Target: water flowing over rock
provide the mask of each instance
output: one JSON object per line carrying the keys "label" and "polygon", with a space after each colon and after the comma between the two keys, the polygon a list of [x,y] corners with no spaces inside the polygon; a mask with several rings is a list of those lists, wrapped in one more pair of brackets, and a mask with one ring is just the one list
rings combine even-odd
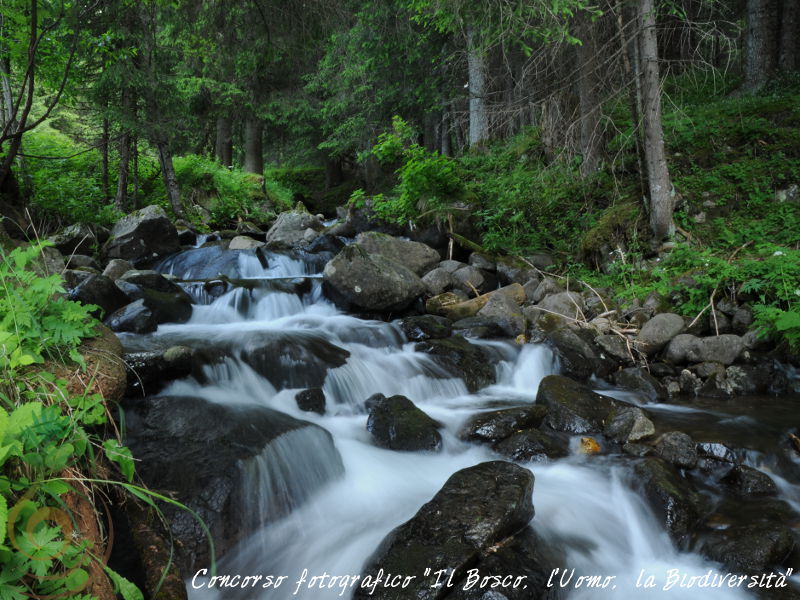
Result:
{"label": "water flowing over rock", "polygon": [[540,405],[531,405],[480,413],[468,419],[461,429],[459,437],[466,441],[475,441],[487,443],[492,443],[500,441],[520,430],[539,427],[542,423],[547,412],[547,407]]}
{"label": "water flowing over rock", "polygon": [[[424,575],[426,569],[430,568],[429,574],[441,569],[454,572],[454,581],[460,581],[490,546],[524,530],[534,515],[532,496],[534,479],[530,471],[506,462],[497,461],[484,463],[459,471],[452,475],[433,499],[422,507],[412,519],[392,531],[382,542],[365,567],[365,574],[375,577],[380,569],[387,573],[418,576],[406,589],[383,589],[380,596],[385,600],[432,600],[446,597],[452,589],[431,587],[432,582]],[[366,588],[359,588],[354,595],[355,600],[371,598]]]}
{"label": "water flowing over rock", "polygon": [[425,291],[425,286],[417,275],[408,268],[381,255],[370,255],[360,245],[354,244],[345,248],[324,267],[324,283],[334,300],[340,303],[371,311],[391,311],[405,308]]}
{"label": "water flowing over rock", "polygon": [[428,339],[438,339],[450,337],[452,334],[452,324],[450,320],[446,318],[433,315],[424,315],[420,316],[407,317],[400,320],[399,325],[409,341],[420,341]]}
{"label": "water flowing over rock", "polygon": [[[145,399],[127,408],[128,445],[138,462],[137,471],[151,487],[171,494],[197,512],[211,531],[220,553],[230,548],[247,532],[247,528],[281,516],[300,504],[316,489],[342,473],[341,460],[329,434],[322,429],[265,407],[254,405],[224,406],[200,398],[163,396]],[[171,518],[172,532],[180,542],[180,558],[187,572],[191,572],[195,565],[208,563],[208,545],[200,525],[188,512],[166,505],[162,508]],[[295,485],[293,474],[304,472],[303,485]],[[243,502],[250,502],[250,512],[241,512]],[[259,461],[264,464],[259,475]]]}
{"label": "water flowing over rock", "polygon": [[415,347],[417,351],[429,354],[435,362],[452,375],[462,378],[465,382],[469,390],[473,392],[494,382],[496,374],[492,365],[493,359],[480,347],[472,344],[459,335],[444,339],[431,339],[418,343]]}
{"label": "water flowing over rock", "polygon": [[406,397],[397,395],[387,398],[380,393],[367,400],[366,404],[369,410],[369,416],[367,422],[367,429],[371,434],[377,445],[391,450],[414,451],[440,451],[442,446],[442,438],[438,430],[440,425],[417,407]]}
{"label": "water flowing over rock", "polygon": [[536,399],[537,403],[545,406],[549,409],[544,422],[555,430],[573,433],[582,433],[601,432],[603,428],[603,423],[615,405],[615,401],[610,398],[596,393],[584,386],[566,377],[558,375],[550,375],[541,380]]}
{"label": "water flowing over rock", "polygon": [[177,230],[161,207],[151,205],[125,216],[116,223],[113,228],[105,249],[108,257],[128,260],[135,265],[156,260],[178,251],[179,247]]}

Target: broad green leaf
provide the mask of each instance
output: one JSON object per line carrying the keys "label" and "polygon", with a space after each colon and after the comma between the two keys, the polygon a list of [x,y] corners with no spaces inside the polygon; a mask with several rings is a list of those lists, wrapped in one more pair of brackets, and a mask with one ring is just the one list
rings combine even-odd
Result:
{"label": "broad green leaf", "polygon": [[109,578],[114,584],[116,591],[122,596],[123,600],[144,600],[144,597],[141,591],[131,582],[105,565],[104,569]]}

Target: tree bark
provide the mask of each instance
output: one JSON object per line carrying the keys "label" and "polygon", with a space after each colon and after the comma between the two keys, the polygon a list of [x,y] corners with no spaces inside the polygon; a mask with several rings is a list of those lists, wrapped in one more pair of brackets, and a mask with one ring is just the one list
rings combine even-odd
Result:
{"label": "tree bark", "polygon": [[601,114],[601,104],[598,92],[600,84],[597,68],[597,49],[594,38],[594,33],[588,16],[582,16],[579,33],[582,43],[576,47],[578,64],[578,88],[580,108],[580,136],[581,150],[583,158],[580,169],[581,175],[586,177],[596,172],[601,158],[603,142],[600,128]]}
{"label": "tree bark", "polygon": [[440,149],[441,154],[448,157],[452,156],[451,141],[450,121],[448,108],[446,107],[442,112],[442,116],[440,126],[440,138],[441,142]]}
{"label": "tree bark", "polygon": [[745,50],[745,77],[744,88],[750,91],[755,91],[762,87],[770,78],[773,74],[777,65],[777,8],[775,0],[747,0],[746,15],[747,19]]}
{"label": "tree bark", "polygon": [[134,210],[139,210],[139,166],[138,139],[134,137],[131,145],[132,149],[133,169],[133,183],[132,206]]}
{"label": "tree bark", "polygon": [[661,93],[656,34],[656,18],[654,0],[639,0],[639,46],[642,126],[644,133],[644,145],[650,201],[650,224],[655,240],[659,241],[674,232],[673,213],[674,195],[666,158],[661,115]]}
{"label": "tree bark", "polygon": [[100,148],[102,160],[101,184],[104,202],[107,202],[109,198],[109,122],[108,118],[103,118]]}
{"label": "tree bark", "polygon": [[180,195],[180,189],[174,169],[172,158],[168,145],[165,141],[158,141],[157,147],[162,174],[168,199],[175,215],[179,217],[184,216]]}
{"label": "tree bark", "polygon": [[782,72],[791,72],[796,70],[798,66],[797,59],[797,43],[798,27],[800,19],[800,3],[796,0],[783,0],[780,25],[781,29],[779,60],[779,67]]}
{"label": "tree bark", "polygon": [[479,49],[473,27],[468,27],[467,32],[469,109],[469,145],[474,149],[487,141],[489,137],[489,123],[486,103],[487,87],[487,68],[485,54]]}
{"label": "tree bark", "polygon": [[233,161],[232,154],[232,122],[230,118],[224,117],[217,118],[216,136],[215,153],[217,158],[222,165],[228,167],[232,166]]}
{"label": "tree bark", "polygon": [[[130,130],[126,128],[123,132],[120,142],[119,155],[119,162],[117,188],[115,196],[115,205],[118,210],[126,213],[128,201],[128,183],[130,152],[131,138],[131,134]],[[133,96],[133,91],[130,87],[126,86],[122,88],[121,97],[121,106],[123,114],[126,118],[131,118],[134,109]]]}
{"label": "tree bark", "polygon": [[245,120],[244,137],[244,168],[245,172],[263,175],[264,170],[263,149],[263,121],[251,116]]}

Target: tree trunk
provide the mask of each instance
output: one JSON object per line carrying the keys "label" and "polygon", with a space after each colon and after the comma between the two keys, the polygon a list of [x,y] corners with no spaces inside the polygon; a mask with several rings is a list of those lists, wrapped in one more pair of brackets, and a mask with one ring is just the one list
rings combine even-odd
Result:
{"label": "tree trunk", "polygon": [[468,27],[467,32],[469,103],[469,145],[473,148],[480,146],[489,139],[489,123],[486,103],[487,87],[487,68],[485,56],[478,46],[473,27]]}
{"label": "tree trunk", "polygon": [[255,117],[249,117],[245,120],[244,137],[244,168],[245,172],[263,175],[264,170],[263,149],[262,138],[263,140],[263,122]]}
{"label": "tree trunk", "polygon": [[[131,138],[131,133],[129,129],[125,129],[120,140],[119,157],[119,164],[117,188],[115,198],[115,205],[118,210],[122,212],[127,212],[128,196],[128,183],[130,152]],[[121,106],[123,114],[126,118],[131,118],[134,110],[133,95],[133,91],[130,87],[126,86],[122,88],[121,97]]]}
{"label": "tree trunk", "polygon": [[577,46],[578,73],[578,86],[580,109],[580,134],[581,150],[583,158],[580,169],[581,175],[586,177],[596,172],[601,158],[603,141],[600,128],[601,114],[601,104],[598,93],[600,82],[597,70],[597,50],[591,25],[588,16],[582,16],[579,34],[582,44]]}
{"label": "tree trunk", "polygon": [[104,202],[107,202],[109,198],[109,119],[104,117],[102,125],[102,130],[100,146],[102,159],[101,184]]}
{"label": "tree trunk", "polygon": [[325,183],[326,189],[330,189],[341,184],[343,180],[342,159],[340,158],[327,158],[325,165]]}
{"label": "tree trunk", "polygon": [[228,167],[232,166],[233,161],[232,156],[232,122],[230,118],[224,117],[217,118],[216,136],[215,153],[217,158],[222,165]]}
{"label": "tree trunk", "polygon": [[800,3],[796,0],[783,0],[780,24],[781,30],[779,61],[779,66],[782,72],[791,72],[796,70],[798,66],[797,61],[797,41],[798,27],[800,19]]}
{"label": "tree trunk", "polygon": [[180,195],[180,189],[174,169],[171,153],[166,142],[160,140],[157,144],[158,155],[168,199],[175,215],[179,217],[184,216]]}
{"label": "tree trunk", "polygon": [[440,150],[441,155],[449,157],[452,156],[451,141],[450,121],[448,108],[445,108],[442,112],[442,117],[440,127],[440,137],[441,141]]}
{"label": "tree trunk", "polygon": [[661,95],[656,33],[656,18],[654,0],[640,0],[639,6],[640,24],[639,44],[641,93],[641,109],[650,202],[650,224],[655,240],[659,241],[674,232],[673,213],[674,196],[666,158],[661,116]]}
{"label": "tree trunk", "polygon": [[776,39],[777,35],[777,9],[775,0],[747,0],[747,22],[745,48],[745,80],[744,85],[747,90],[754,91],[762,87],[774,73],[776,67],[777,57]]}
{"label": "tree trunk", "polygon": [[139,210],[139,187],[140,189],[139,180],[139,163],[138,140],[135,136],[132,141],[133,176],[133,184],[132,205],[134,210]]}

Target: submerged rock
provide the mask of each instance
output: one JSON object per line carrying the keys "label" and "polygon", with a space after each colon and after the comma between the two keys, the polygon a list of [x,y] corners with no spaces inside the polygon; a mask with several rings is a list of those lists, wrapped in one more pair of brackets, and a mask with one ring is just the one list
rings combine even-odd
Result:
{"label": "submerged rock", "polygon": [[[417,577],[405,588],[381,588],[380,597],[384,600],[432,600],[445,597],[451,590],[434,587],[430,574],[441,569],[453,574],[453,581],[460,581],[488,550],[493,545],[526,529],[534,514],[532,499],[534,477],[529,471],[511,463],[495,461],[480,464],[457,472],[450,477],[439,492],[408,521],[396,528],[386,536],[363,569],[364,575],[375,578],[379,571]],[[368,588],[361,587],[354,592],[354,600],[372,598]]]}
{"label": "submerged rock", "polygon": [[379,393],[367,400],[369,408],[369,416],[367,422],[367,428],[378,446],[392,450],[415,451],[440,451],[442,446],[442,439],[438,429],[440,425],[417,407],[406,397],[398,395],[387,398]]}
{"label": "submerged rock", "polygon": [[444,339],[430,339],[416,344],[415,349],[430,355],[434,361],[448,373],[455,377],[459,377],[463,379],[469,391],[474,392],[495,382],[496,374],[491,357],[480,347],[472,344],[459,335]]}
{"label": "submerged rock", "polygon": [[314,412],[321,415],[325,415],[326,399],[323,390],[318,387],[314,388],[310,388],[297,393],[294,398],[299,409],[307,412]]}
{"label": "submerged rock", "polygon": [[465,441],[472,441],[488,443],[498,442],[510,436],[520,430],[540,427],[547,412],[546,406],[536,405],[527,405],[512,408],[480,413],[469,418],[460,429],[459,438]]}

